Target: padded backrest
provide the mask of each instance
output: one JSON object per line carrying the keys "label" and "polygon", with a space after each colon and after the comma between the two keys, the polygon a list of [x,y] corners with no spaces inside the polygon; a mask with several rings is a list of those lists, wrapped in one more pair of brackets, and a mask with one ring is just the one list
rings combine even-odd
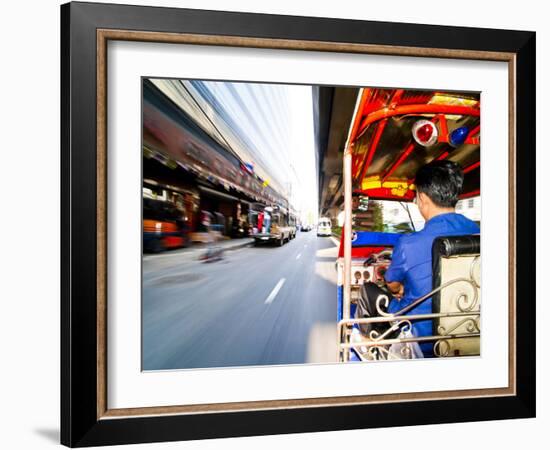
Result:
{"label": "padded backrest", "polygon": [[[467,335],[480,333],[480,239],[479,235],[462,236],[442,237],[435,239],[432,249],[433,277],[433,289],[449,284],[432,296],[432,309],[434,313],[471,313],[473,314],[457,317],[446,317],[433,320],[433,335]],[[441,356],[455,356],[480,355],[480,336],[474,336],[436,341],[434,348],[434,354]]]}

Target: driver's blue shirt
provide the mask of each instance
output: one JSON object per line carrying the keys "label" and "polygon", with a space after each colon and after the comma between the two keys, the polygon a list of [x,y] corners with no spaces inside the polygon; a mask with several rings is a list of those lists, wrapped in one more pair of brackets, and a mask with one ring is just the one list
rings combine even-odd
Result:
{"label": "driver's blue shirt", "polygon": [[[394,247],[392,261],[384,276],[387,282],[401,282],[404,286],[404,294],[401,300],[391,299],[387,312],[393,313],[397,312],[432,290],[432,245],[435,238],[445,236],[455,236],[479,233],[479,228],[477,224],[464,216],[456,213],[445,213],[434,217],[425,223],[425,227],[420,231],[401,236]],[[427,336],[432,335],[432,320],[413,322],[413,333],[417,336]],[[424,314],[432,312],[432,302],[430,297],[406,314]],[[429,343],[421,344],[421,348],[425,356],[433,355],[433,342]]]}

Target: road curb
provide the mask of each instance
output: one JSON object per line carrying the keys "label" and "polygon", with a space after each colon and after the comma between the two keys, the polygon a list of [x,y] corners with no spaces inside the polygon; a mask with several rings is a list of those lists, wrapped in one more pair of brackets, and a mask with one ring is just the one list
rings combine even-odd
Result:
{"label": "road curb", "polygon": [[[186,256],[190,258],[193,258],[202,254],[209,249],[208,244],[204,244],[199,247],[194,246],[190,248],[184,249],[184,252],[175,253],[167,252],[163,252],[156,254],[143,254],[143,260],[150,260],[160,258],[173,257],[177,257]],[[223,251],[228,251],[237,250],[245,247],[250,246],[255,242],[252,240],[245,242],[240,242],[230,245],[224,245],[219,242],[210,244],[214,247],[218,246]]]}
{"label": "road curb", "polygon": [[222,245],[222,250],[227,251],[235,250],[241,248],[252,245],[254,242],[254,240],[252,240],[248,242],[241,242],[237,244],[224,247]]}

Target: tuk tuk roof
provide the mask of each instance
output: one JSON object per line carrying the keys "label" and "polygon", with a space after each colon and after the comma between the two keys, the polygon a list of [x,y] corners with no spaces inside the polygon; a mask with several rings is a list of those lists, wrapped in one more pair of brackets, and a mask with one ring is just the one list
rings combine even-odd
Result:
{"label": "tuk tuk roof", "polygon": [[[447,159],[459,163],[463,169],[465,177],[461,199],[479,195],[480,183],[480,93],[465,93],[395,89],[378,89],[364,88],[359,90],[355,113],[352,119],[347,144],[352,153],[352,175],[354,192],[365,194],[374,199],[387,200],[412,201],[415,195],[414,178],[416,172],[421,166],[434,160]],[[435,124],[438,134],[437,140],[433,145],[423,146],[413,139],[413,125],[421,119],[430,121]],[[453,131],[461,127],[466,127],[467,135],[463,143],[456,146],[451,145],[449,137]]]}

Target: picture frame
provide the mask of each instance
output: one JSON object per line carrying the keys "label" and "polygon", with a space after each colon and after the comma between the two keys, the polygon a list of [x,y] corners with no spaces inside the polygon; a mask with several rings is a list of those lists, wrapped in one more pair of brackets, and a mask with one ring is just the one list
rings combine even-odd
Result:
{"label": "picture frame", "polygon": [[[61,226],[61,443],[72,447],[306,432],[535,417],[535,308],[532,299],[536,296],[534,263],[519,265],[518,261],[531,261],[535,242],[535,75],[535,36],[533,32],[256,14],[72,2],[61,6]],[[499,61],[508,63],[509,74],[509,238],[509,385],[503,388],[361,396],[311,398],[191,405],[177,405],[136,409],[109,409],[107,402],[107,223],[107,170],[107,43],[111,41],[126,41],[283,50],[354,54]]]}

